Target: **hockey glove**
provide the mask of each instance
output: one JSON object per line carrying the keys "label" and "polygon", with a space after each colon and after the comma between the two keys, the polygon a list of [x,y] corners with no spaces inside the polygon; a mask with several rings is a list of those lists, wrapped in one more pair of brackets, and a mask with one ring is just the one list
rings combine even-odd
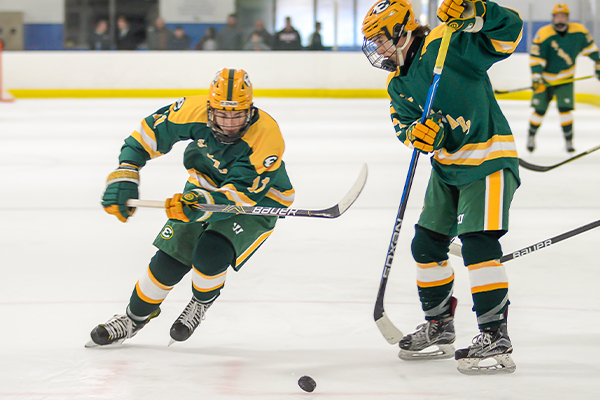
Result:
{"label": "hockey glove", "polygon": [[445,135],[445,126],[446,120],[442,113],[438,111],[425,120],[425,124],[421,124],[420,120],[416,121],[407,128],[406,134],[414,148],[424,153],[428,153],[441,148]]}
{"label": "hockey glove", "polygon": [[596,61],[595,66],[595,72],[598,79],[600,80],[600,61]]}
{"label": "hockey glove", "polygon": [[165,203],[166,211],[168,218],[178,220],[185,222],[190,222],[203,221],[210,217],[212,213],[203,211],[200,205],[203,204],[215,204],[210,193],[202,189],[193,189],[182,194],[180,193],[175,194],[172,198],[168,198]]}
{"label": "hockey glove", "polygon": [[546,89],[547,83],[543,78],[541,74],[536,73],[532,75],[532,88],[535,94],[543,93]]}
{"label": "hockey glove", "polygon": [[121,163],[119,167],[107,177],[107,185],[101,203],[107,213],[114,215],[122,222],[126,222],[129,217],[135,212],[135,208],[129,207],[126,204],[128,199],[138,199],[139,195],[138,187],[139,185],[139,169],[136,165],[125,163]]}
{"label": "hockey glove", "polygon": [[437,15],[440,20],[445,23],[456,32],[462,32],[473,33],[478,32],[482,29],[484,22],[484,18],[486,11],[486,6],[484,0],[444,0],[437,11]]}

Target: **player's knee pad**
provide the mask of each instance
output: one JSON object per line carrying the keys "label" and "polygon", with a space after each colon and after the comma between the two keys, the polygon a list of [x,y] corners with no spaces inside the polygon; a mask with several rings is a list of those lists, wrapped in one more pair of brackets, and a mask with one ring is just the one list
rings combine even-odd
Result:
{"label": "player's knee pad", "polygon": [[434,262],[440,262],[448,259],[447,253],[448,254],[451,237],[431,231],[418,225],[415,225],[415,235],[411,245],[411,249],[414,260],[418,263],[424,264]]}
{"label": "player's knee pad", "polygon": [[192,257],[193,268],[202,274],[208,276],[214,276],[227,270],[227,268],[235,262],[235,251],[231,242],[226,238],[220,234],[213,231],[206,231],[200,236]]}
{"label": "player's knee pad", "polygon": [[462,254],[465,266],[477,264],[487,261],[500,259],[502,256],[502,250],[499,242],[499,238],[504,235],[507,231],[488,231],[484,232],[473,232],[459,235],[462,243]]}
{"label": "player's knee pad", "polygon": [[538,115],[540,117],[544,117],[547,111],[548,107],[542,109],[540,108],[539,110],[538,108],[534,109],[534,113]]}
{"label": "player's knee pad", "polygon": [[161,284],[167,286],[172,286],[176,284],[190,271],[191,267],[180,262],[161,250],[158,250],[150,262],[149,267],[153,277]]}

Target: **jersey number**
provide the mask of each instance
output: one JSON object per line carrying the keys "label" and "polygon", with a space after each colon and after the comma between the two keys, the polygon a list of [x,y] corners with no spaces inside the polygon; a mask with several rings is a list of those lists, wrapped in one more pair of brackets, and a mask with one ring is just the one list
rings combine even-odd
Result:
{"label": "jersey number", "polygon": [[[261,183],[260,178],[261,177],[256,177],[251,188],[250,186],[247,190],[251,193],[258,193],[265,189],[266,185],[269,183],[270,179],[269,177],[263,179]],[[258,187],[262,184],[262,186]]]}

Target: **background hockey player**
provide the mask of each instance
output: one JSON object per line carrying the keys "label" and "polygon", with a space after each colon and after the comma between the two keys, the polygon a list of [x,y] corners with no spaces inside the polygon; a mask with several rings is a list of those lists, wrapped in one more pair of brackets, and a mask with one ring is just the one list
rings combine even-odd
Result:
{"label": "background hockey player", "polygon": [[537,31],[531,47],[530,62],[532,74],[532,85],[534,92],[531,103],[534,110],[531,116],[527,148],[531,153],[535,148],[535,135],[542,123],[544,116],[553,97],[556,97],[557,106],[559,113],[560,121],[568,152],[574,152],[573,141],[573,120],[572,111],[575,105],[574,100],[574,83],[556,84],[561,81],[571,79],[575,76],[576,59],[579,54],[589,57],[596,62],[595,71],[600,80],[600,55],[592,37],[582,24],[568,22],[569,10],[566,4],[556,4],[552,11],[552,23],[541,28]]}
{"label": "background hockey player", "polygon": [[[424,124],[420,122],[445,24],[431,30],[415,21],[412,5],[407,0],[382,0],[375,4],[364,19],[362,30],[365,37],[363,49],[372,65],[391,72],[388,82],[388,92],[391,99],[391,117],[399,139],[408,146],[424,153],[433,153],[431,174],[422,211],[412,244],[412,253],[417,265],[417,284],[426,322],[400,341],[400,359],[413,360],[456,357],[459,371],[469,374],[514,372],[515,366],[511,358],[512,346],[507,332],[508,282],[505,267],[498,261],[502,254],[499,238],[507,232],[509,209],[513,195],[519,184],[517,151],[510,128],[497,103],[486,71],[493,64],[508,57],[520,42],[523,24],[517,13],[489,1],[444,0],[438,11],[438,17],[449,25],[458,27],[452,37],[431,114]],[[461,238],[464,261],[469,271],[474,309],[481,332],[470,347],[454,351],[455,332],[453,324],[456,299],[452,296],[454,273],[448,262],[448,251],[451,238],[457,235]],[[479,361],[492,357],[497,363],[493,366],[480,366]]]}
{"label": "background hockey player", "polygon": [[176,142],[183,140],[193,140],[185,150],[183,163],[190,176],[182,193],[176,194],[166,202],[168,220],[153,244],[159,249],[151,260],[147,269],[135,286],[125,313],[114,317],[92,329],[89,347],[119,343],[133,336],[152,319],[160,314],[160,305],[170,291],[188,272],[192,271],[192,299],[171,327],[170,334],[173,341],[186,341],[197,327],[223,288],[229,265],[237,272],[269,236],[275,227],[277,217],[236,214],[206,213],[193,205],[197,203],[246,205],[252,206],[257,204],[274,207],[290,207],[294,198],[294,190],[287,175],[282,157],[284,150],[284,142],[277,124],[267,113],[253,106],[253,88],[245,70],[221,69],[211,84],[208,96],[194,96],[183,98],[145,118],[138,129],[127,138],[119,156],[120,165],[108,178],[102,204],[107,212],[125,223],[135,210],[126,206],[127,199],[138,199],[139,170],[150,160],[168,153]]}

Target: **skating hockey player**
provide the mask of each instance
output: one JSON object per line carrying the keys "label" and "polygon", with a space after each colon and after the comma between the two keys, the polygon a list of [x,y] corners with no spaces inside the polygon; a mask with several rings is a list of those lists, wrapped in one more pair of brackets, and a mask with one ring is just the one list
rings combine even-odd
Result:
{"label": "skating hockey player", "polygon": [[[434,153],[431,158],[432,168],[423,207],[412,244],[412,253],[417,265],[417,286],[426,321],[401,340],[399,358],[406,360],[418,360],[456,357],[459,372],[470,374],[511,373],[516,368],[511,356],[513,348],[507,332],[508,280],[504,266],[498,261],[503,253],[498,239],[507,232],[510,203],[519,184],[518,159],[515,143],[510,128],[495,99],[487,72],[491,65],[508,57],[520,42],[523,22],[517,13],[489,1],[473,0],[444,0],[437,13],[442,21],[457,28],[452,36],[431,113],[423,125],[420,121],[428,93],[445,23],[432,30],[416,22],[411,4],[405,0],[380,0],[367,13],[362,26],[364,38],[363,50],[373,66],[389,71],[388,92],[391,99],[391,118],[399,139],[406,145],[424,153]],[[464,262],[469,271],[472,296],[480,334],[474,338],[471,346],[454,352],[455,332],[453,323],[456,303],[453,293],[454,272],[448,261],[449,242],[457,234],[461,240]]]}
{"label": "skating hockey player", "polygon": [[139,171],[148,161],[168,153],[177,141],[192,140],[185,151],[183,163],[189,174],[184,190],[166,201],[166,209],[169,219],[153,243],[159,249],[135,286],[125,313],[117,315],[92,330],[88,347],[116,344],[132,337],[152,319],[160,315],[160,306],[170,291],[188,272],[192,272],[192,299],[170,328],[171,341],[185,341],[192,335],[223,288],[228,268],[238,271],[273,232],[278,217],[204,212],[193,204],[226,204],[252,206],[257,204],[273,207],[290,207],[294,198],[294,190],[287,175],[282,157],[284,150],[284,142],[278,126],[271,116],[253,105],[253,87],[245,70],[225,68],[218,72],[209,89],[209,95],[185,97],[145,118],[137,130],[126,139],[119,157],[120,166],[108,176],[106,189],[102,201],[103,208],[124,223],[136,210],[126,206],[127,199],[138,199]]}
{"label": "skating hockey player", "polygon": [[534,90],[531,103],[534,110],[531,116],[527,146],[528,151],[533,152],[535,148],[535,135],[542,123],[545,114],[553,97],[556,99],[560,122],[565,140],[567,152],[574,152],[573,139],[573,124],[574,120],[572,114],[575,105],[574,98],[574,85],[572,81],[561,85],[560,81],[573,79],[576,67],[576,59],[579,54],[590,57],[595,63],[596,76],[600,79],[600,55],[591,35],[582,24],[569,22],[569,9],[565,3],[555,5],[552,11],[552,23],[539,29],[534,38],[530,54],[530,62],[532,74],[532,86]]}

